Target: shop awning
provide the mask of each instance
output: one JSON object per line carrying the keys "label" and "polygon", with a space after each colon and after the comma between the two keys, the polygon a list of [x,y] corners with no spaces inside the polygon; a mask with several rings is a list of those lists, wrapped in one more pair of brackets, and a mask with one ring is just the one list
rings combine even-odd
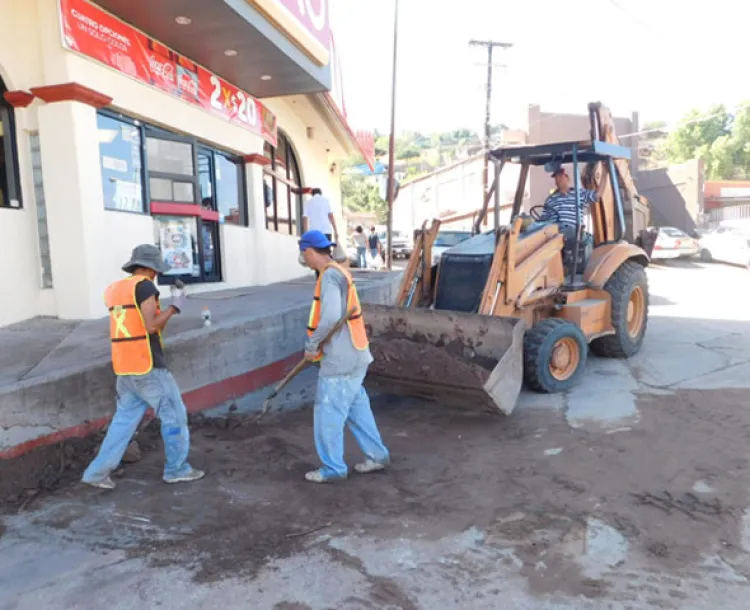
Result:
{"label": "shop awning", "polygon": [[258,98],[323,92],[331,90],[330,41],[326,0],[315,0],[301,3],[296,0],[160,0],[156,2],[125,0],[95,0],[96,4],[191,59]]}

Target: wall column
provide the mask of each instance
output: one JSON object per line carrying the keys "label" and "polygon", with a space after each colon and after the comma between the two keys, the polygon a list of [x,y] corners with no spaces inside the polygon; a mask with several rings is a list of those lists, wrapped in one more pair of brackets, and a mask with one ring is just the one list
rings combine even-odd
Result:
{"label": "wall column", "polygon": [[48,103],[38,108],[38,119],[52,271],[58,315],[61,319],[86,319],[102,317],[106,313],[103,307],[101,289],[97,280],[100,251],[107,247],[104,232],[104,208],[99,158],[99,147],[96,108],[107,104],[112,100],[79,85],[70,84],[36,88],[31,92]]}

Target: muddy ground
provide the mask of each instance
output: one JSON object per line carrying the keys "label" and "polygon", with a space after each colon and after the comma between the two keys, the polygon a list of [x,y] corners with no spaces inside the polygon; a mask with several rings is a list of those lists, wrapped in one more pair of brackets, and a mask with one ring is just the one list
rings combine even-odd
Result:
{"label": "muddy ground", "polygon": [[[79,456],[73,449],[47,448],[51,469],[35,483],[27,468],[35,458],[4,464],[0,472],[6,515],[18,511],[28,497],[22,488],[10,491],[9,479],[32,489],[46,487],[24,511],[44,508],[34,518],[38,527],[64,531],[72,539],[84,539],[102,548],[121,549],[154,565],[189,567],[196,582],[215,582],[232,577],[252,578],[276,559],[307,551],[320,534],[346,536],[354,533],[383,541],[396,541],[418,530],[421,539],[436,539],[474,529],[482,531],[485,548],[514,548],[513,556],[500,554],[497,560],[516,566],[534,595],[577,595],[593,600],[606,598],[626,604],[653,589],[648,607],[680,608],[687,580],[707,575],[721,582],[722,567],[704,567],[705,555],[717,553],[737,578],[750,578],[750,560],[743,545],[743,512],[748,505],[750,416],[745,390],[683,390],[670,395],[641,395],[637,402],[641,421],[609,434],[570,427],[561,411],[525,409],[509,417],[467,413],[384,396],[373,401],[377,417],[394,462],[388,472],[353,476],[339,484],[318,486],[303,481],[304,471],[316,465],[309,409],[272,416],[257,426],[241,415],[221,421],[193,420],[193,464],[209,472],[205,480],[181,487],[161,484],[162,455],[155,425],[142,433],[143,460],[124,467],[114,492],[87,489],[74,481],[92,449],[84,443]],[[391,580],[371,576],[367,603],[345,605],[352,608],[422,608]],[[590,531],[598,523],[615,539],[598,573],[574,560],[578,547],[596,544]],[[630,582],[624,555],[617,558],[617,545],[626,545],[631,553],[643,557],[652,572],[652,581]],[[361,561],[344,550],[326,549],[334,561],[366,573]],[[113,505],[117,515],[130,515],[133,520],[97,517],[95,510]],[[63,477],[57,476],[60,455],[68,455]],[[349,438],[350,464],[359,457]]]}

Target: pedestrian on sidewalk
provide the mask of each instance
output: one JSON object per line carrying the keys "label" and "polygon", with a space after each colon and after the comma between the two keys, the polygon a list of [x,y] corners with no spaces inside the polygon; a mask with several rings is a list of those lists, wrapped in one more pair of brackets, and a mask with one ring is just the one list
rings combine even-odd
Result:
{"label": "pedestrian on sidewalk", "polygon": [[[308,324],[305,357],[308,361],[321,363],[314,406],[314,432],[316,449],[323,466],[306,474],[307,481],[322,483],[343,479],[348,476],[348,468],[344,460],[344,426],[348,425],[367,460],[354,466],[358,473],[368,473],[384,469],[389,462],[389,452],[383,443],[371,409],[369,398],[363,384],[369,364],[373,361],[356,288],[348,270],[331,259],[332,241],[319,231],[307,231],[299,241],[299,248],[307,266],[320,272],[316,285]],[[353,307],[355,315],[329,341],[321,350],[320,343],[336,323]]]}
{"label": "pedestrian on sidewalk", "polygon": [[329,199],[323,196],[320,188],[312,188],[312,197],[306,201],[303,207],[303,232],[314,230],[323,233],[329,241],[338,242],[339,236],[335,218]]}
{"label": "pedestrian on sidewalk", "polygon": [[[375,226],[370,226],[370,232],[368,236],[368,244],[372,260],[375,267],[378,256],[382,256],[382,250],[383,252],[381,241]],[[384,262],[384,256],[383,259]]]}
{"label": "pedestrian on sidewalk", "polygon": [[364,270],[367,266],[367,260],[366,256],[367,250],[367,238],[364,234],[364,230],[362,226],[357,226],[354,233],[353,238],[357,253],[358,267]]}
{"label": "pedestrian on sidewalk", "polygon": [[118,467],[136,429],[147,409],[151,407],[160,421],[166,461],[163,473],[163,482],[172,483],[194,481],[202,478],[205,472],[191,467],[187,460],[190,442],[186,408],[182,400],[180,391],[166,364],[161,333],[173,315],[181,312],[185,298],[184,292],[178,292],[169,307],[162,311],[159,300],[159,292],[154,283],[157,273],[168,271],[169,267],[163,262],[160,251],[155,245],[143,244],[134,249],[130,260],[121,268],[131,276],[115,282],[106,289],[104,299],[110,314],[110,334],[113,368],[116,375],[117,407],[98,454],[83,474],[82,481],[91,486],[106,489],[114,489],[115,485],[109,474]]}

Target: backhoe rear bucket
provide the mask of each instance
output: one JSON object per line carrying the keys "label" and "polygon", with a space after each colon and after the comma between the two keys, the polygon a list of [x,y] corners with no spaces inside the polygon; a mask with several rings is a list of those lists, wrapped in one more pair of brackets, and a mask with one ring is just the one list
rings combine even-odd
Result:
{"label": "backhoe rear bucket", "polygon": [[510,414],[514,409],[522,384],[524,322],[517,319],[486,316],[459,312],[424,309],[410,309],[370,304],[362,304],[363,312],[375,360],[369,369],[366,382],[368,386],[388,394],[412,396],[463,409],[481,409]]}

